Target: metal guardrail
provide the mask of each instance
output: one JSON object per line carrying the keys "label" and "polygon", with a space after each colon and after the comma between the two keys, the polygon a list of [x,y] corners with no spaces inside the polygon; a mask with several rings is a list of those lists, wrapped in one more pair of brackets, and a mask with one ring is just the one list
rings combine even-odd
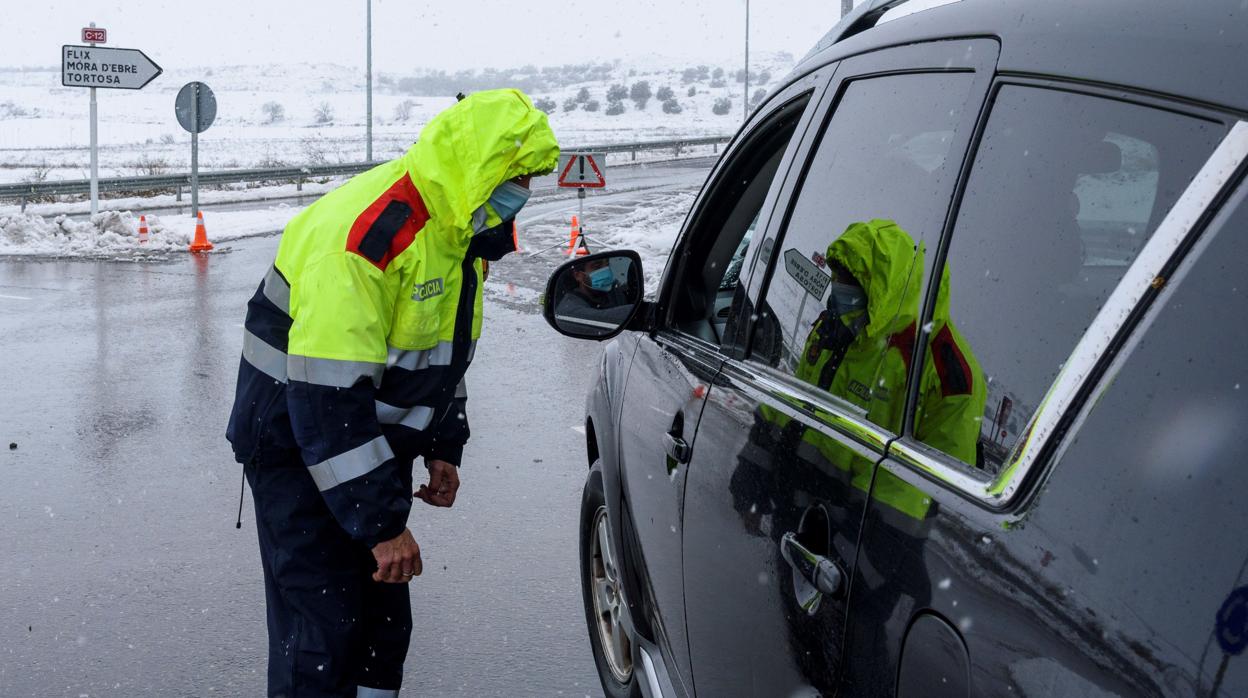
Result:
{"label": "metal guardrail", "polygon": [[[381,163],[373,162],[297,166],[289,167],[208,171],[199,173],[200,186],[257,182],[294,182],[301,191],[303,182],[319,178],[359,174]],[[0,184],[0,200],[19,200],[23,212],[29,200],[45,197],[90,193],[90,180],[61,180],[53,181]],[[98,181],[99,192],[149,192],[163,190],[174,190],[178,201],[182,200],[182,190],[190,187],[190,173],[179,174],[102,178]],[[729,142],[729,136],[590,146],[574,149],[580,151],[614,153],[629,153],[634,161],[638,152],[658,150],[672,150],[674,155],[679,156],[682,150],[690,147],[712,145],[717,153],[718,145]]]}

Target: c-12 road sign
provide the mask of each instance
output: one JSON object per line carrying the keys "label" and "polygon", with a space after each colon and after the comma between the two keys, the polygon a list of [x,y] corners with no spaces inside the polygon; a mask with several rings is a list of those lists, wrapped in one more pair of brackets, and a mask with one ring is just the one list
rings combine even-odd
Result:
{"label": "c-12 road sign", "polygon": [[605,188],[606,184],[605,175],[605,167],[606,157],[605,153],[586,153],[570,152],[560,154],[558,186],[566,188]]}
{"label": "c-12 road sign", "polygon": [[136,49],[106,48],[95,46],[63,45],[62,82],[63,86],[124,89],[141,89],[162,73],[162,69],[141,51]]}

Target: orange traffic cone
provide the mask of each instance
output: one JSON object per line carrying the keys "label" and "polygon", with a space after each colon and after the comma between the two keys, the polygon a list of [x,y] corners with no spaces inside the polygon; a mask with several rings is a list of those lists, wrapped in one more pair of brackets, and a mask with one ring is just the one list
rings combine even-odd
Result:
{"label": "orange traffic cone", "polygon": [[145,215],[141,215],[138,230],[139,244],[146,244],[149,240],[149,229],[146,220]]}
{"label": "orange traffic cone", "polygon": [[194,237],[189,249],[192,252],[205,252],[213,249],[213,245],[208,241],[204,221],[202,210],[198,214],[196,227]]}
{"label": "orange traffic cone", "polygon": [[577,248],[580,236],[580,224],[577,216],[573,214],[571,221],[571,230],[569,243],[565,254],[568,256],[574,255]]}
{"label": "orange traffic cone", "polygon": [[518,225],[513,222],[513,248],[515,252],[520,253],[524,252],[519,242],[518,235]]}
{"label": "orange traffic cone", "polygon": [[570,241],[566,253],[569,256],[586,256],[589,252],[582,234],[582,229],[577,216],[573,215],[572,219]]}

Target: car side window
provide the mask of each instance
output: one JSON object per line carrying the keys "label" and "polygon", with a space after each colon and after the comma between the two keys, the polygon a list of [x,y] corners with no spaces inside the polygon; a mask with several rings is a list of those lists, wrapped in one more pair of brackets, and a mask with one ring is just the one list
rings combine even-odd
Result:
{"label": "car side window", "polygon": [[1052,89],[1007,85],[999,90],[973,163],[925,330],[928,335],[913,426],[915,438],[966,463],[996,474],[1003,465],[1073,349],[1142,246],[1220,140],[1222,125],[1136,104]]}
{"label": "car side window", "polygon": [[894,74],[849,82],[811,160],[781,240],[776,244],[772,273],[755,323],[751,358],[823,391],[850,411],[899,434],[904,410],[906,373],[919,310],[926,240],[939,240],[963,153],[950,153],[955,131],[966,115],[974,78],[971,73]]}
{"label": "car side window", "polygon": [[742,267],[751,236],[757,225],[769,190],[776,179],[781,161],[810,98],[809,92],[790,100],[765,121],[750,131],[750,139],[739,147],[701,206],[694,230],[685,249],[681,250],[679,277],[673,289],[672,324],[681,331],[717,345],[722,341],[735,299],[743,297],[737,291],[741,281]]}

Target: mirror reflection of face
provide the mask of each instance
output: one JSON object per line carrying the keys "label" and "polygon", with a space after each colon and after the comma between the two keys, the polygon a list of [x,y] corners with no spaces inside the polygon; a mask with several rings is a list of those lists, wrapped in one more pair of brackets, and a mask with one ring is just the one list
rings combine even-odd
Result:
{"label": "mirror reflection of face", "polygon": [[574,266],[572,272],[574,278],[580,287],[588,291],[595,291],[592,278],[594,272],[605,268],[609,268],[610,264],[609,259],[605,258],[594,259]]}

